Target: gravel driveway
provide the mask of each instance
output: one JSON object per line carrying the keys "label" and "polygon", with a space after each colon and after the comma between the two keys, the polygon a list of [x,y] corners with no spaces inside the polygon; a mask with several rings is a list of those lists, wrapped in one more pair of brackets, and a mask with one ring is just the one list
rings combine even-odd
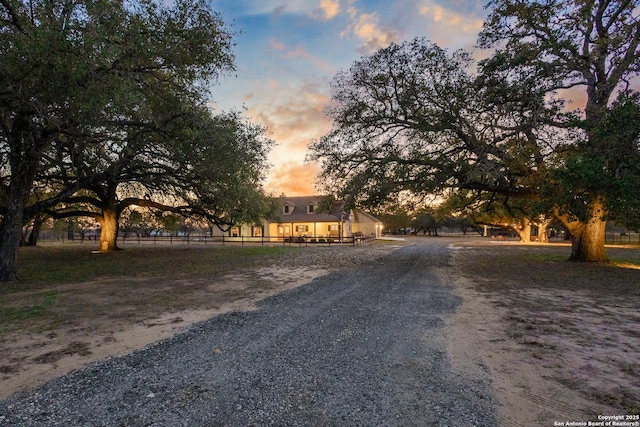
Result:
{"label": "gravel driveway", "polygon": [[411,245],[373,262],[318,278],[309,284],[264,300],[256,311],[229,313],[195,325],[176,336],[125,356],[106,360],[46,384],[31,394],[18,395],[0,403],[0,426],[162,426],[265,425],[294,426],[301,425],[496,426],[493,398],[488,377],[483,369],[456,370],[449,364],[444,326],[461,302],[452,292],[451,282],[443,272],[448,262],[448,248],[443,245]]}

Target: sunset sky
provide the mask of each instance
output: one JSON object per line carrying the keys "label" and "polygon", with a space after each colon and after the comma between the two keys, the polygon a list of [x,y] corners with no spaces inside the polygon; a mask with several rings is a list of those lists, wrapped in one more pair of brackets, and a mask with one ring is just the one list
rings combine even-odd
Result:
{"label": "sunset sky", "polygon": [[328,130],[329,122],[322,112],[330,100],[330,81],[338,71],[348,69],[352,62],[389,44],[423,36],[447,49],[473,48],[485,14],[484,1],[444,0],[213,0],[213,8],[223,13],[223,19],[236,31],[242,32],[235,38],[237,73],[221,79],[213,91],[214,108],[224,110],[245,108],[248,118],[266,125],[277,144],[270,156],[272,167],[266,186],[267,191],[276,194],[284,193],[290,196],[315,194],[314,181],[319,166],[304,162],[308,143]]}

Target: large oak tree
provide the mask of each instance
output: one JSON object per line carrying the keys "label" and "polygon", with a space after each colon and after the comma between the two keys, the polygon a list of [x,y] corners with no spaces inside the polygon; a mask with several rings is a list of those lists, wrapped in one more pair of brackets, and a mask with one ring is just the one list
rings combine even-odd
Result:
{"label": "large oak tree", "polygon": [[563,202],[558,213],[571,233],[573,246],[571,259],[581,261],[607,261],[604,245],[606,220],[612,210],[621,207],[620,199],[637,199],[638,188],[629,187],[630,167],[616,177],[616,168],[620,173],[625,168],[622,161],[613,166],[611,153],[620,152],[621,147],[634,147],[633,156],[637,158],[637,135],[629,135],[629,131],[611,128],[611,107],[619,92],[628,90],[632,79],[640,69],[640,3],[635,0],[494,0],[489,3],[490,12],[479,38],[481,47],[496,48],[496,53],[483,64],[485,71],[511,78],[515,75],[527,75],[541,84],[550,96],[561,98],[568,95],[562,91],[571,89],[570,96],[584,95],[585,106],[578,111],[580,120],[567,119],[558,115],[556,125],[564,129],[571,128],[581,130],[573,149],[558,156],[557,195]]}
{"label": "large oak tree", "polygon": [[352,203],[376,206],[391,202],[405,191],[419,197],[427,197],[454,189],[465,189],[488,194],[499,194],[502,199],[539,197],[540,176],[545,174],[547,155],[567,141],[553,137],[542,120],[551,113],[544,102],[544,93],[535,80],[523,82],[521,86],[512,86],[506,78],[482,76],[475,72],[476,65],[468,53],[461,51],[450,53],[424,39],[420,38],[398,45],[394,44],[354,63],[349,71],[339,73],[334,80],[333,104],[329,111],[333,126],[330,132],[312,144],[310,158],[322,161],[321,181],[331,190]]}
{"label": "large oak tree", "polygon": [[211,10],[205,0],[177,0],[170,3],[148,0],[1,0],[0,5],[0,138],[2,198],[2,222],[0,226],[0,282],[16,279],[18,246],[24,221],[24,212],[30,196],[34,180],[41,169],[43,155],[55,141],[66,137],[82,135],[88,143],[102,144],[106,139],[85,133],[89,128],[99,133],[103,128],[127,117],[128,108],[137,100],[152,92],[161,93],[168,90],[198,99],[204,95],[207,81],[233,68],[233,56],[231,52],[231,33],[225,27],[219,15]]}
{"label": "large oak tree", "polygon": [[121,132],[108,134],[109,139],[100,144],[93,144],[88,147],[81,141],[59,141],[53,156],[47,158],[48,169],[41,174],[41,180],[48,185],[60,188],[59,197],[41,201],[39,210],[55,218],[82,216],[92,217],[101,224],[100,249],[104,251],[116,250],[120,215],[129,207],[138,206],[202,219],[223,229],[239,222],[256,222],[268,214],[268,204],[261,186],[267,168],[265,160],[271,144],[262,127],[247,121],[237,113],[226,113],[213,116],[206,107],[177,109],[178,103],[170,102],[173,108],[157,118],[157,123],[165,122],[162,126],[141,120],[132,120],[130,125],[118,127]]}
{"label": "large oak tree", "polygon": [[[334,80],[333,106],[328,110],[334,124],[331,131],[312,145],[310,158],[323,161],[321,180],[325,187],[357,203],[376,205],[386,203],[405,190],[421,196],[449,189],[474,190],[482,200],[500,199],[505,206],[522,204],[513,199],[532,198],[562,219],[573,237],[572,261],[606,261],[604,245],[605,219],[612,217],[636,217],[629,214],[640,191],[634,159],[638,158],[638,134],[632,118],[637,104],[628,84],[638,70],[640,30],[637,1],[491,1],[491,12],[479,39],[482,46],[496,49],[477,71],[468,54],[459,51],[451,54],[423,39],[392,45],[354,63],[349,71],[339,73]],[[585,108],[568,112],[564,90],[583,88],[587,99]]]}

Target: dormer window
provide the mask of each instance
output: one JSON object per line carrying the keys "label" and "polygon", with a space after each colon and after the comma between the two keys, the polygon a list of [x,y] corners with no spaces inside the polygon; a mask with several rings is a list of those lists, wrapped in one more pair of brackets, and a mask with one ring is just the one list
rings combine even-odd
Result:
{"label": "dormer window", "polygon": [[309,204],[307,209],[307,213],[310,214],[314,213],[315,211],[315,206],[313,204]]}
{"label": "dormer window", "polygon": [[291,210],[290,205],[286,204],[288,205],[284,205],[283,209],[283,213],[286,215],[290,214],[291,212]]}

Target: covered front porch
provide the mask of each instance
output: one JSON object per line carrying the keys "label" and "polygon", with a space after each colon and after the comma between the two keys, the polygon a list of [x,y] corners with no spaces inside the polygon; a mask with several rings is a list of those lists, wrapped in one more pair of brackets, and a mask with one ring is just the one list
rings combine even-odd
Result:
{"label": "covered front porch", "polygon": [[284,238],[289,237],[322,238],[335,238],[351,236],[352,232],[350,223],[334,221],[335,222],[291,222],[273,223],[268,226],[268,236]]}

